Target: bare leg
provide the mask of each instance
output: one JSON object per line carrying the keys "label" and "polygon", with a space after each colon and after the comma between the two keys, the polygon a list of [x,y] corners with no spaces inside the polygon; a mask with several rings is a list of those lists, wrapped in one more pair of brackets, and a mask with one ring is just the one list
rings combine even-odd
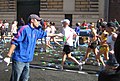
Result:
{"label": "bare leg", "polygon": [[91,50],[91,48],[87,48],[87,51],[85,57],[84,56],[83,61],[85,61],[89,56],[89,54]]}
{"label": "bare leg", "polygon": [[96,48],[94,49],[93,50],[93,51],[95,55],[96,60],[99,64],[99,59],[97,57],[97,48]]}
{"label": "bare leg", "polygon": [[46,45],[46,46],[52,49],[54,48],[50,45],[48,44],[47,44]]}
{"label": "bare leg", "polygon": [[105,52],[104,55],[106,60],[109,60],[108,52]]}
{"label": "bare leg", "polygon": [[52,49],[54,48],[50,45],[50,41],[46,41],[46,46]]}
{"label": "bare leg", "polygon": [[100,59],[99,60],[105,68],[105,66],[106,66],[103,60],[100,55],[101,55],[101,52],[99,52],[96,57],[98,58],[96,59]]}
{"label": "bare leg", "polygon": [[57,45],[62,46],[62,45],[57,42],[55,38],[52,38],[53,40]]}
{"label": "bare leg", "polygon": [[72,55],[71,57],[71,53],[69,53],[68,56],[69,60],[70,59],[79,65],[81,65],[76,59],[76,57],[75,59]]}
{"label": "bare leg", "polygon": [[63,51],[62,61],[61,66],[62,64],[62,69],[63,67],[67,56]]}

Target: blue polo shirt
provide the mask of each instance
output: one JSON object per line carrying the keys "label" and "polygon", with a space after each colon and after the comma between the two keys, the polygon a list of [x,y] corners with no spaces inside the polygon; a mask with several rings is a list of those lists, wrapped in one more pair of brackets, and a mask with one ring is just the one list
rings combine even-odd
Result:
{"label": "blue polo shirt", "polygon": [[34,52],[36,44],[36,40],[47,36],[47,33],[41,29],[42,28],[36,29],[31,27],[29,23],[28,25],[23,26],[20,28],[19,29],[17,35],[14,35],[16,36],[12,39],[11,43],[15,45],[16,45],[16,47],[13,54],[12,59],[17,61],[24,62],[31,62],[33,60]]}

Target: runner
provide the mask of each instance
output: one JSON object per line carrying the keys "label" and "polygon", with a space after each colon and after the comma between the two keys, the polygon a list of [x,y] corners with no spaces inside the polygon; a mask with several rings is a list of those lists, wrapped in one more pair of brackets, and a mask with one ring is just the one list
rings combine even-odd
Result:
{"label": "runner", "polygon": [[107,43],[107,37],[108,33],[106,31],[106,25],[104,24],[100,26],[101,33],[99,37],[100,41],[100,45],[99,50],[97,57],[102,63],[104,69],[106,65],[101,57],[102,54],[104,54],[104,57],[106,61],[110,58],[108,57],[109,47]]}
{"label": "runner", "polygon": [[[54,22],[50,22],[51,32],[53,34],[55,34],[56,31],[55,24]],[[58,43],[55,37],[51,37],[50,40],[50,41],[53,40],[53,42],[60,46],[62,45]]]}
{"label": "runner", "polygon": [[91,51],[92,50],[94,52],[96,60],[97,60],[97,65],[100,66],[99,60],[98,60],[96,56],[97,56],[98,49],[97,48],[97,42],[98,36],[97,38],[98,34],[97,36],[97,30],[95,28],[95,24],[93,23],[89,23],[92,25],[90,27],[91,31],[91,35],[89,40],[91,41],[88,41],[88,46],[87,51],[85,56],[82,60],[83,64],[85,64],[87,58],[88,58]]}
{"label": "runner", "polygon": [[62,60],[61,66],[62,64],[61,69],[62,71],[63,69],[63,68],[65,61],[67,57],[79,65],[79,70],[82,70],[82,63],[78,62],[72,55],[71,57],[71,53],[73,50],[73,37],[76,37],[77,35],[75,31],[71,28],[69,27],[70,21],[67,19],[65,19],[61,21],[62,23],[63,28],[62,33],[61,37],[62,35],[64,38],[63,42],[64,41],[63,55]]}
{"label": "runner", "polygon": [[118,64],[115,57],[114,52],[114,46],[117,36],[117,34],[113,32],[115,32],[115,27],[114,23],[108,22],[110,23],[107,23],[106,31],[110,34],[107,36],[107,42],[109,46],[110,50],[109,51],[109,60],[108,60],[106,65],[106,69],[116,69],[118,66]]}
{"label": "runner", "polygon": [[[53,49],[53,47],[50,42],[50,38],[52,38],[47,36],[46,39],[46,46],[52,49]],[[52,29],[51,31],[51,27],[49,22],[47,22],[46,25],[46,29],[44,30],[48,33],[51,33]]]}

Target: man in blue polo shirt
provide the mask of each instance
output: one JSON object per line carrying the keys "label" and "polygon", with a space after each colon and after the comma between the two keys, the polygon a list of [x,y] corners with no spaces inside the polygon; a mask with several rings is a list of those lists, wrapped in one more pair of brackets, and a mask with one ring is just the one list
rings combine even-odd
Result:
{"label": "man in blue polo shirt", "polygon": [[[39,26],[39,25],[41,18],[35,14],[31,14],[28,19],[29,20],[29,24],[21,27],[21,28],[18,29],[18,32],[12,40],[10,49],[7,55],[8,57],[12,57],[12,72],[10,81],[28,81],[29,77],[29,64],[33,59],[35,46],[36,44],[36,40],[47,36],[47,33],[44,31],[40,29],[42,28],[38,28]],[[56,36],[54,35],[50,35],[49,33],[49,36]]]}

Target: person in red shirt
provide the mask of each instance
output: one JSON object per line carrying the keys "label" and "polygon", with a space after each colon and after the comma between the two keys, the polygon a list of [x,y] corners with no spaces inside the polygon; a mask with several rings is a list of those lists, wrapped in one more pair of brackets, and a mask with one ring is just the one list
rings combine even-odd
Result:
{"label": "person in red shirt", "polygon": [[83,22],[81,26],[82,29],[87,29],[88,27],[87,22],[86,24],[86,20],[84,21]]}

